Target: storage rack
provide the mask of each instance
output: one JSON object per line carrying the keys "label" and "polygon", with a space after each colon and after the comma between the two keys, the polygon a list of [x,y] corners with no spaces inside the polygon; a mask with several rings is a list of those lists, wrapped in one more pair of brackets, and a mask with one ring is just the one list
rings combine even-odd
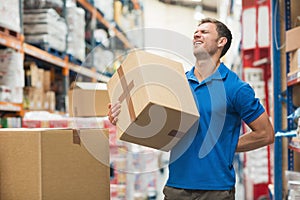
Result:
{"label": "storage rack", "polygon": [[[294,124],[292,120],[286,117],[294,111],[293,98],[293,92],[292,90],[294,86],[299,84],[300,80],[299,71],[294,73],[289,73],[289,68],[290,64],[289,59],[289,53],[285,53],[286,61],[282,60],[283,57],[281,51],[282,44],[281,43],[283,37],[280,32],[281,26],[282,28],[284,24],[286,30],[290,30],[292,22],[291,17],[291,9],[292,5],[290,0],[285,0],[283,8],[284,10],[285,21],[283,25],[280,19],[280,9],[282,7],[279,0],[272,0],[272,21],[273,35],[272,39],[273,45],[273,59],[274,81],[274,126],[275,132],[281,132],[290,131],[295,128]],[[285,162],[285,155],[283,155],[285,146],[283,142],[284,138],[280,137],[275,137],[274,155],[274,199],[279,200],[284,199],[283,187],[284,175],[283,167]],[[300,149],[296,148],[292,148],[288,144],[287,155],[287,169],[293,171],[294,169],[294,152],[300,152]],[[290,142],[290,138],[288,138],[288,142]],[[286,107],[286,113],[285,111],[285,106]],[[285,112],[287,115],[285,117]]]}
{"label": "storage rack", "polygon": [[[16,50],[23,54],[23,58],[26,55],[30,56],[37,60],[49,63],[51,65],[58,67],[62,69],[63,80],[64,84],[64,93],[66,93],[69,87],[69,75],[70,71],[77,73],[91,79],[94,82],[98,81],[103,82],[108,82],[109,77],[100,73],[98,73],[94,67],[90,68],[86,68],[70,61],[68,55],[62,58],[54,55],[46,51],[32,45],[28,44],[24,42],[24,36],[22,32],[23,29],[22,14],[23,7],[22,0],[19,0],[20,10],[20,19],[21,33],[16,35],[4,33],[5,32],[0,31],[0,45],[8,47]],[[112,27],[108,21],[104,19],[104,18],[90,2],[86,0],[77,0],[77,2],[89,12],[91,12],[96,19],[103,24],[108,28],[114,31],[115,35],[119,38],[124,45],[124,46],[129,49],[134,47],[131,44],[123,34],[114,27]],[[16,115],[23,116],[24,112],[21,104],[10,103],[6,102],[0,102],[0,112],[16,112]],[[139,8],[139,5],[137,1],[133,1],[135,8]],[[64,8],[66,3],[66,0],[64,0]]]}

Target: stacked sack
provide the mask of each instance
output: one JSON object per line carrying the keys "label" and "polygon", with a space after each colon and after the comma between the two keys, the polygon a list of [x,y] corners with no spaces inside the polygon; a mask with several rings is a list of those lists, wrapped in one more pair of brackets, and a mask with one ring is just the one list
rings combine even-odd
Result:
{"label": "stacked sack", "polygon": [[77,7],[74,3],[69,3],[68,5],[67,3],[66,19],[68,26],[68,30],[67,49],[67,53],[72,55],[77,59],[81,61],[84,61],[85,57],[85,11],[81,8]]}
{"label": "stacked sack", "polygon": [[24,0],[24,8],[27,9],[31,9],[48,8],[53,8],[62,9],[64,4],[63,1],[64,0]]}
{"label": "stacked sack", "polygon": [[33,9],[31,10],[25,10],[23,19],[24,21],[24,27],[25,41],[32,44],[46,46],[62,52],[64,52],[66,48],[66,44],[67,26],[65,20],[59,16],[57,12],[53,9]]}
{"label": "stacked sack", "polygon": [[20,9],[19,0],[9,0],[11,1],[5,0],[0,0],[0,11],[1,15],[0,20],[0,26],[18,32],[20,32],[21,28],[20,27],[20,12],[19,7]]}
{"label": "stacked sack", "polygon": [[23,97],[23,89],[25,81],[24,80],[23,57],[21,53],[9,48],[5,49],[0,49],[0,101],[7,102],[18,103],[22,103]]}

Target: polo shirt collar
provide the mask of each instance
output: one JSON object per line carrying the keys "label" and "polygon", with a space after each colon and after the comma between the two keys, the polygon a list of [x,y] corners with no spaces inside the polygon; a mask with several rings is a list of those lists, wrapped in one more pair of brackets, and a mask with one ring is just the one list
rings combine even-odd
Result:
{"label": "polo shirt collar", "polygon": [[[226,78],[227,74],[229,69],[225,66],[223,62],[222,62],[218,68],[218,70],[210,76],[201,82],[204,83],[202,84],[209,82],[213,80],[222,80]],[[198,80],[194,74],[195,66],[189,71],[185,73],[187,74],[186,75],[188,79],[189,80],[198,82]]]}

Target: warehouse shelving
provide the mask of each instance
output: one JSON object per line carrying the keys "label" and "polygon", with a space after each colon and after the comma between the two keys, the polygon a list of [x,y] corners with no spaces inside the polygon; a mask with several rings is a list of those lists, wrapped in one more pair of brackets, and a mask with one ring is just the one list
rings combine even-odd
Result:
{"label": "warehouse shelving", "polygon": [[298,72],[289,73],[287,76],[287,84],[288,86],[292,86],[296,84],[300,83],[300,71],[296,71]]}
{"label": "warehouse shelving", "polygon": [[294,150],[292,151],[299,152],[300,154],[300,139],[298,138],[295,138],[291,139],[291,140],[289,144],[289,149]]}
{"label": "warehouse shelving", "polygon": [[[41,49],[32,45],[25,43],[22,40],[24,39],[19,39],[15,37],[9,36],[8,36],[2,32],[0,32],[0,45],[1,45],[12,48],[18,51],[23,51],[25,54],[47,62],[51,64],[77,72],[79,74],[95,79],[99,81],[106,82],[110,79],[107,77],[101,74],[96,72],[92,69],[88,69],[78,65],[68,62],[67,58],[63,59],[53,55],[48,52]],[[20,37],[23,38],[23,36]]]}
{"label": "warehouse shelving", "polygon": [[[0,46],[8,47],[16,50],[22,53],[24,58],[31,57],[35,60],[45,62],[49,64],[54,67],[58,67],[62,69],[62,74],[64,78],[64,95],[68,89],[69,85],[68,78],[71,71],[88,78],[93,82],[99,81],[102,82],[108,82],[109,77],[103,74],[97,72],[94,67],[87,68],[77,64],[69,60],[69,56],[64,54],[60,57],[52,54],[45,50],[24,42],[24,36],[22,33],[22,27],[20,33],[10,30],[4,27],[0,27]],[[1,102],[0,107],[0,111],[5,112],[7,111],[12,112],[17,112],[17,114],[22,114],[22,104],[18,105],[10,103]],[[98,20],[105,24],[109,27],[109,24],[101,15],[97,10],[86,1],[80,1],[84,6],[88,8],[88,11],[93,12]],[[119,37],[121,41],[123,41],[126,47],[131,47],[129,42],[124,35],[114,28],[113,29],[117,37]],[[22,11],[20,14],[21,28],[22,26]],[[20,10],[23,10],[21,3],[23,1],[20,1]]]}
{"label": "warehouse shelving", "polygon": [[[275,132],[287,132],[295,130],[295,124],[293,120],[286,117],[294,112],[295,107],[293,103],[293,97],[300,94],[293,93],[293,88],[299,86],[300,80],[300,75],[299,71],[294,72],[290,72],[290,54],[283,51],[285,50],[283,42],[285,37],[280,31],[283,27],[286,31],[292,28],[292,13],[292,3],[296,3],[298,1],[284,0],[286,1],[272,0],[272,9],[273,23],[272,21],[273,35],[272,39],[273,45],[273,60],[274,82],[274,124]],[[300,153],[300,143],[298,139],[289,137],[286,138],[282,137],[275,137],[274,176],[274,199],[277,200],[285,199],[284,188],[284,170],[295,171],[295,153]],[[287,140],[288,144],[286,146],[284,140]],[[283,12],[284,20],[281,18]],[[298,7],[294,5],[294,9]],[[288,168],[285,168],[286,164]]]}
{"label": "warehouse shelving", "polygon": [[0,102],[0,110],[3,111],[18,112],[22,112],[23,108],[22,109],[22,104],[19,104],[7,102]]}
{"label": "warehouse shelving", "polygon": [[111,24],[106,20],[105,19],[97,10],[97,9],[86,0],[77,0],[78,4],[79,3],[87,10],[91,13],[92,13],[95,18],[96,16],[96,19],[109,29],[113,30],[113,31],[118,39],[119,38],[122,41],[125,46],[125,47],[130,49],[134,47],[132,45],[125,36],[115,27],[111,26]]}
{"label": "warehouse shelving", "polygon": [[9,31],[7,28],[6,30],[0,31],[0,45],[6,46],[14,49],[20,51],[23,47],[24,36],[21,34],[17,34],[20,36],[16,37],[14,36],[9,34],[8,31]]}

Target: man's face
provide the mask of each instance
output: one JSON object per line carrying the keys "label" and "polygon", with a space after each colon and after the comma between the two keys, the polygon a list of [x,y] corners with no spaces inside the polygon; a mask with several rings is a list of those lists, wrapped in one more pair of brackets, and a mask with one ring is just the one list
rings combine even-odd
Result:
{"label": "man's face", "polygon": [[217,43],[219,38],[218,33],[216,30],[216,25],[212,23],[205,23],[198,26],[194,34],[193,44],[194,50],[194,55],[197,57],[201,56],[201,58],[207,58],[207,56],[212,56],[217,52],[218,48],[218,43]]}

